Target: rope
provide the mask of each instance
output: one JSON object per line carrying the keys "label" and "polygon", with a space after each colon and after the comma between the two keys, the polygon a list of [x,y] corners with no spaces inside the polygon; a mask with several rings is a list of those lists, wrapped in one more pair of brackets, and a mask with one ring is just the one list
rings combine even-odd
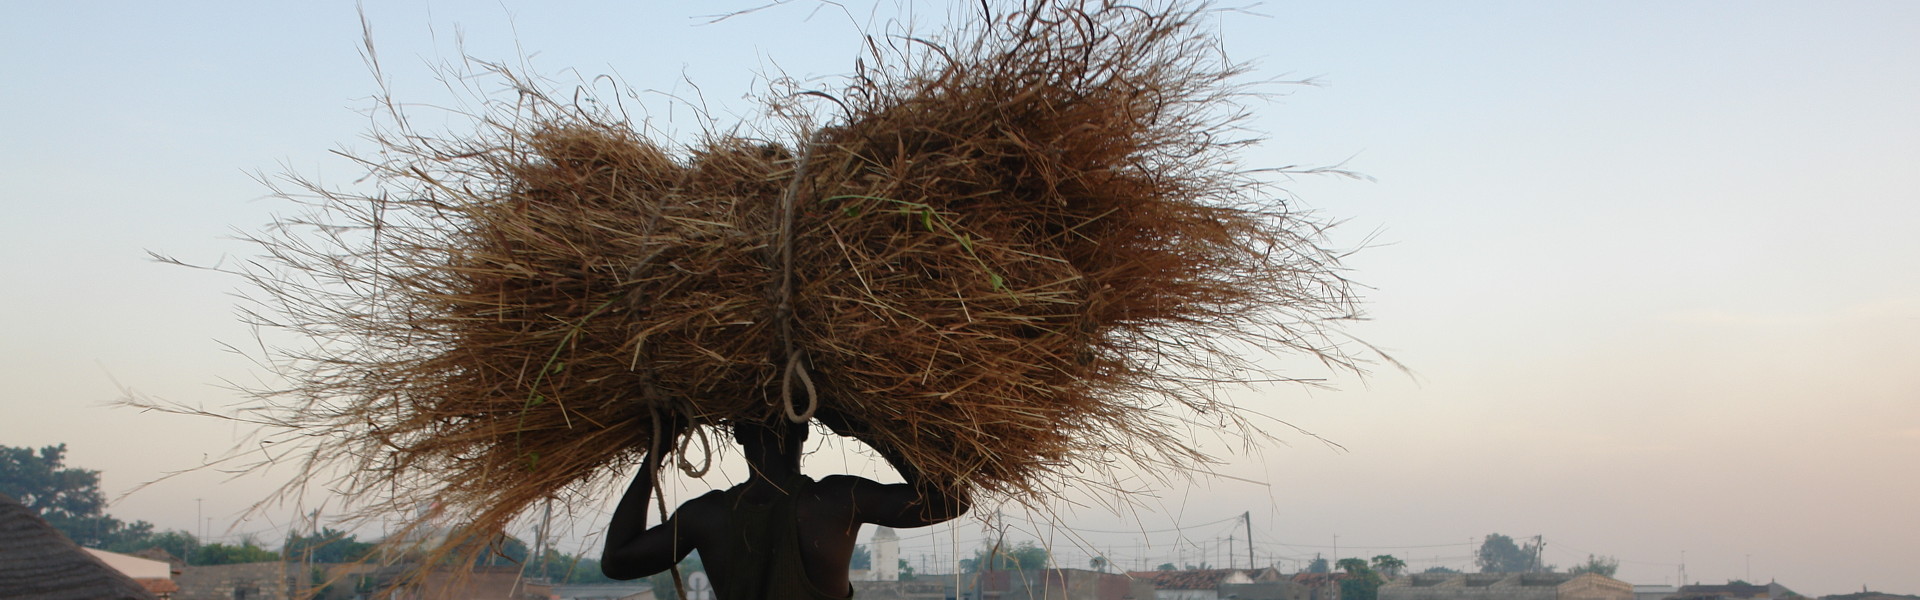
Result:
{"label": "rope", "polygon": [[[659,485],[658,470],[649,467],[657,467],[659,449],[663,446],[661,436],[663,429],[658,407],[648,407],[651,416],[653,437],[649,441],[648,458],[643,461],[643,468],[651,481],[656,502],[663,520],[670,520],[665,501],[664,491]],[[686,598],[685,589],[677,562],[669,570],[677,593],[676,598]],[[645,511],[642,509],[641,527],[645,527]],[[668,448],[672,447],[671,440],[663,444]],[[672,533],[677,537],[677,531]]]}
{"label": "rope", "polygon": [[[781,198],[782,221],[779,236],[780,284],[777,290],[775,320],[785,362],[781,377],[781,397],[786,417],[793,423],[802,424],[810,420],[819,406],[817,391],[806,370],[803,352],[795,347],[793,327],[794,270],[793,266],[794,228],[798,192],[805,175],[813,147],[813,143],[810,137],[804,144],[792,177]],[[805,411],[796,411],[792,395],[792,380],[797,374],[807,392],[807,407]]]}
{"label": "rope", "polygon": [[[807,371],[801,362],[799,354],[791,354],[789,358],[788,364],[782,379],[782,400],[787,418],[792,422],[798,424],[804,424],[812,418],[818,407],[817,391]],[[802,413],[796,413],[792,399],[792,391],[791,387],[792,379],[796,374],[805,388],[808,400],[807,409]]]}
{"label": "rope", "polygon": [[703,453],[703,462],[697,470],[687,458],[689,448],[693,435],[689,435],[683,438],[678,453],[678,465],[690,478],[700,478],[709,472],[712,465],[712,451],[709,438],[704,428],[695,427],[693,432],[698,433]]}

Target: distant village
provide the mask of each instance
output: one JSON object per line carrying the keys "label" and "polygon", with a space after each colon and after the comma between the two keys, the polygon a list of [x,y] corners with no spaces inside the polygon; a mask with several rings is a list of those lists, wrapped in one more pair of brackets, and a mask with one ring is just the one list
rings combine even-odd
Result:
{"label": "distant village", "polygon": [[[370,553],[350,562],[315,562],[313,552],[261,553],[255,561],[196,565],[160,547],[125,553],[82,547],[21,503],[0,502],[0,592],[3,597],[193,600],[409,600],[417,598],[460,598],[480,600],[713,600],[711,585],[695,560],[674,583],[672,575],[614,583],[570,583],[529,574],[526,561],[489,562],[460,568],[424,569],[409,556],[382,554],[366,543]],[[1561,572],[1462,573],[1452,572],[1401,573],[1406,564],[1386,555],[1373,560],[1343,559],[1321,572],[1284,573],[1278,569],[1163,568],[1149,571],[1121,571],[1024,565],[1017,561],[967,563],[968,572],[953,574],[916,573],[899,558],[898,536],[882,527],[860,551],[864,558],[851,573],[857,598],[864,600],[1719,600],[1813,600],[1778,582],[1679,585],[1635,585],[1592,570]],[[1920,596],[1865,592],[1817,598],[1817,600],[1920,600]]]}

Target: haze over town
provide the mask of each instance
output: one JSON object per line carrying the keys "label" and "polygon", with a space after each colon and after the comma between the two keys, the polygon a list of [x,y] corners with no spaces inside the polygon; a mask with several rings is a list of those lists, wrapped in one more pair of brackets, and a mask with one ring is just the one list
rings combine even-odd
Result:
{"label": "haze over town", "polygon": [[[1248,166],[1338,165],[1371,178],[1306,177],[1280,182],[1307,206],[1344,221],[1334,234],[1367,292],[1370,320],[1351,329],[1411,369],[1380,365],[1365,379],[1304,363],[1284,367],[1328,386],[1277,385],[1235,392],[1239,405],[1277,419],[1259,448],[1209,441],[1227,464],[1190,480],[1122,482],[1145,492],[1123,498],[1089,489],[1042,511],[1002,507],[1010,538],[1050,544],[1061,566],[1082,566],[1097,553],[1128,569],[1167,562],[1222,565],[1250,516],[1257,560],[1291,571],[1313,557],[1398,555],[1416,571],[1435,565],[1471,571],[1470,548],[1490,532],[1545,540],[1547,562],[1570,567],[1592,554],[1619,558],[1619,578],[1636,583],[1707,582],[1776,580],[1801,593],[1920,592],[1920,476],[1920,370],[1919,183],[1910,175],[1920,158],[1920,5],[1908,3],[1269,3],[1218,14],[1226,54],[1255,64],[1251,80],[1312,80],[1314,85],[1270,84],[1249,125],[1269,140],[1245,156]],[[232,312],[233,277],[152,263],[148,249],[202,264],[245,260],[253,249],[229,238],[287,210],[254,177],[288,170],[350,185],[361,173],[327,150],[362,146],[367,98],[377,87],[361,61],[361,17],[350,2],[277,6],[254,3],[20,5],[0,27],[8,90],[0,95],[0,282],[0,374],[15,385],[1,402],[0,446],[69,445],[68,465],[102,470],[113,516],[228,539],[281,532],[298,521],[290,508],[240,516],[284,477],[197,472],[136,486],[223,455],[248,432],[235,423],[111,408],[125,390],[218,409],[242,400],[220,384],[265,374],[221,345],[253,343]],[[939,5],[790,2],[715,23],[709,16],[759,4],[406,2],[363,7],[398,98],[444,99],[424,64],[466,55],[518,64],[569,82],[607,73],[643,92],[634,106],[655,127],[689,140],[703,125],[670,96],[701,103],[723,125],[756,112],[757,73],[832,80],[860,54],[858,33],[904,17],[929,30],[949,16]],[[990,504],[958,524],[902,533],[904,556],[937,567],[989,539]],[[808,472],[886,475],[880,459],[827,442],[809,459]],[[593,547],[606,507],[582,506],[568,517],[568,552]],[[731,462],[711,483],[678,482],[679,498],[739,480]]]}

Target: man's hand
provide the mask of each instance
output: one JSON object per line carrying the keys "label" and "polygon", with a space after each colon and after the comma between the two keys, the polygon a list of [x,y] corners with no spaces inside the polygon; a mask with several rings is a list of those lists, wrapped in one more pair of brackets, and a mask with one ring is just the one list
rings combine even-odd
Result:
{"label": "man's hand", "polygon": [[648,441],[648,450],[644,459],[645,463],[643,473],[650,474],[657,472],[661,467],[665,456],[674,451],[676,443],[691,425],[686,418],[677,412],[669,412],[659,417],[656,431],[661,432],[659,436]]}
{"label": "man's hand", "polygon": [[824,404],[817,408],[814,417],[836,434],[866,441],[865,435],[871,430],[866,424],[855,420],[841,411]]}

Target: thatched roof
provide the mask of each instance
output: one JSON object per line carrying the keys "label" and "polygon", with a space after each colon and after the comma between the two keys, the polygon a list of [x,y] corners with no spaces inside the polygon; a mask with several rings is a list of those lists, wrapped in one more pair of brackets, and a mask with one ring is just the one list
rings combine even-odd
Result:
{"label": "thatched roof", "polygon": [[138,583],[84,551],[34,512],[10,496],[0,493],[0,594],[10,599],[60,600],[137,599],[143,600],[157,598]]}

